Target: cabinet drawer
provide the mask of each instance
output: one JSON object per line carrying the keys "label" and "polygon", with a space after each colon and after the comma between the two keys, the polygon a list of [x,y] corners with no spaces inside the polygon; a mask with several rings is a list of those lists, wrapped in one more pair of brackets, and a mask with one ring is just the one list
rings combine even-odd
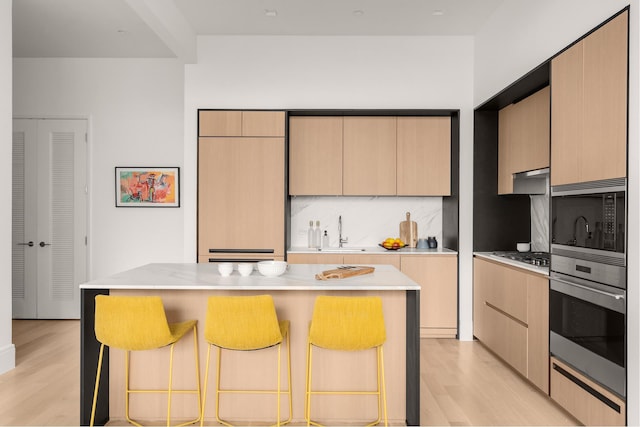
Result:
{"label": "cabinet drawer", "polygon": [[501,265],[480,259],[476,259],[475,266],[475,274],[480,281],[484,284],[484,298],[489,304],[526,324],[528,320],[527,317],[527,274],[505,265]]}
{"label": "cabinet drawer", "polygon": [[551,398],[559,404],[585,425],[625,425],[626,406],[624,401],[555,358],[551,358]]}
{"label": "cabinet drawer", "polygon": [[198,255],[198,262],[201,263],[226,262],[255,262],[273,260],[283,261],[284,257],[280,256],[276,256],[273,254],[257,254],[249,253],[245,254],[231,253],[218,253],[214,254]]}
{"label": "cabinet drawer", "polygon": [[287,262],[290,264],[343,264],[343,254],[325,254],[303,253],[294,253],[287,255]]}
{"label": "cabinet drawer", "polygon": [[343,260],[344,264],[362,264],[367,265],[384,264],[391,265],[399,269],[400,269],[400,255],[387,255],[381,254],[377,255],[369,254],[371,255],[363,254],[349,254],[343,256]]}
{"label": "cabinet drawer", "polygon": [[527,377],[527,327],[523,324],[488,305],[483,306],[485,326],[484,335],[484,344],[524,376]]}

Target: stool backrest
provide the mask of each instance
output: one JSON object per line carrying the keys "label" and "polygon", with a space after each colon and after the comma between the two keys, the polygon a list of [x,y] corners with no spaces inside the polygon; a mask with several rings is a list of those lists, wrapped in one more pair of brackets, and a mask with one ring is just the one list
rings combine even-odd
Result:
{"label": "stool backrest", "polygon": [[95,299],[95,333],[98,341],[111,347],[127,350],[146,350],[159,348],[170,344],[175,341],[168,324],[161,298],[157,296],[143,296],[137,297],[98,295]]}
{"label": "stool backrest", "polygon": [[234,350],[253,350],[265,348],[281,343],[283,338],[280,329],[273,299],[270,295],[261,295],[257,296],[209,296],[204,335],[208,342],[219,347]]}
{"label": "stool backrest", "polygon": [[319,347],[337,350],[364,350],[382,345],[386,339],[386,335],[381,297],[350,297],[318,296],[315,302],[309,334],[309,343]]}

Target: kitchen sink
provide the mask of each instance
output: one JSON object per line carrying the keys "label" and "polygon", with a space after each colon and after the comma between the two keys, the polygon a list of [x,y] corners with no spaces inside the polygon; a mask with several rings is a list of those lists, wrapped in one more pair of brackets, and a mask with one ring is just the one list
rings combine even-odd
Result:
{"label": "kitchen sink", "polygon": [[318,250],[319,252],[334,253],[343,253],[364,252],[366,248],[357,248],[353,247],[355,248],[319,248]]}

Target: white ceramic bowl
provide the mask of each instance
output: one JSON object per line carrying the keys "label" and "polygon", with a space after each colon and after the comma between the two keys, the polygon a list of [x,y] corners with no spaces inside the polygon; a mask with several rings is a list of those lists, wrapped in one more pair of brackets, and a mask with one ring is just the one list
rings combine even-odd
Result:
{"label": "white ceramic bowl", "polygon": [[223,262],[225,263],[219,263],[218,266],[218,270],[221,276],[225,277],[230,276],[233,271],[233,263],[227,262]]}
{"label": "white ceramic bowl", "polygon": [[254,268],[254,264],[252,263],[239,263],[238,266],[238,271],[243,278],[252,274]]}
{"label": "white ceramic bowl", "polygon": [[530,243],[526,242],[528,243],[517,243],[517,251],[520,252],[529,252],[530,250]]}
{"label": "white ceramic bowl", "polygon": [[287,266],[287,262],[283,261],[262,261],[257,263],[258,271],[263,275],[269,277],[274,277],[278,276],[282,274],[286,271]]}

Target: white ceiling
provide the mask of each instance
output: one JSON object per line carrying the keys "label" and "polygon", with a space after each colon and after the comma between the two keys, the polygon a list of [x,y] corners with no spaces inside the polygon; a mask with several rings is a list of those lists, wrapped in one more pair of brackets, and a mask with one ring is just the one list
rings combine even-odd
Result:
{"label": "white ceiling", "polygon": [[13,57],[81,57],[162,58],[181,57],[187,60],[195,58],[195,41],[197,35],[299,35],[322,36],[344,35],[348,36],[455,35],[473,35],[504,0],[13,0]]}

